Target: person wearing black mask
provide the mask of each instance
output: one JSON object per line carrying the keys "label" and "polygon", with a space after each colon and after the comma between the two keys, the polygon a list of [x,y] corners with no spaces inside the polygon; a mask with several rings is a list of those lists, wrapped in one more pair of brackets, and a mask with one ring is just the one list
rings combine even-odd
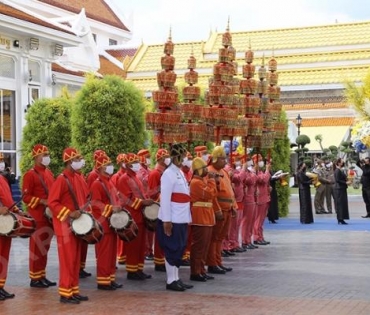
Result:
{"label": "person wearing black mask", "polygon": [[361,182],[362,186],[362,194],[363,200],[366,206],[366,212],[367,212],[365,216],[362,216],[362,218],[370,218],[370,157],[366,157],[365,159],[357,162],[357,166],[359,166],[362,170]]}
{"label": "person wearing black mask", "polygon": [[306,174],[306,164],[302,161],[298,166],[297,171],[297,175],[299,191],[300,214],[300,222],[303,224],[309,224],[314,222],[312,208],[312,202],[311,198],[310,185],[312,181]]}

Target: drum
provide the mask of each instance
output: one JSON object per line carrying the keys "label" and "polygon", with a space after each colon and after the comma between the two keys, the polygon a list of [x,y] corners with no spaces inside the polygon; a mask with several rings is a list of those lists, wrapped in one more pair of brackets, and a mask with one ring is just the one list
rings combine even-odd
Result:
{"label": "drum", "polygon": [[159,203],[153,203],[152,205],[148,206],[143,209],[144,222],[147,229],[151,231],[156,231],[156,227],[158,218],[159,208]]}
{"label": "drum", "polygon": [[53,221],[52,216],[53,218],[52,214],[52,213],[49,207],[46,207],[44,213],[44,215],[48,220],[51,224],[52,223],[52,219]]}
{"label": "drum", "polygon": [[131,215],[128,211],[124,210],[112,214],[110,218],[110,223],[111,227],[115,230],[120,239],[126,242],[129,242],[133,240],[137,237],[138,232],[138,228]]}
{"label": "drum", "polygon": [[26,238],[31,236],[34,231],[35,233],[36,227],[36,221],[30,216],[25,215],[25,216],[10,212],[5,215],[0,215],[0,235],[11,237],[22,237]]}
{"label": "drum", "polygon": [[89,213],[83,212],[78,219],[73,219],[71,223],[71,229],[74,234],[78,237],[82,239],[89,244],[95,244],[99,242],[103,236],[103,230],[101,224]]}

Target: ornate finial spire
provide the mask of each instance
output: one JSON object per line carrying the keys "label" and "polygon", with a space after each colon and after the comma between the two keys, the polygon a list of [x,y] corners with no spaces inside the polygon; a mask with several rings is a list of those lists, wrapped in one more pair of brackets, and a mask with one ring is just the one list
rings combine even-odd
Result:
{"label": "ornate finial spire", "polygon": [[194,47],[192,43],[191,48],[191,56],[194,56]]}
{"label": "ornate finial spire", "polygon": [[272,52],[272,56],[274,59],[274,47],[273,45]]}
{"label": "ornate finial spire", "polygon": [[228,16],[228,19],[226,31],[229,32],[230,28],[230,16]]}
{"label": "ornate finial spire", "polygon": [[171,41],[172,39],[172,28],[170,25],[169,31],[169,35],[168,40]]}
{"label": "ornate finial spire", "polygon": [[264,52],[262,58],[262,62],[261,66],[263,67],[265,64],[265,55]]}
{"label": "ornate finial spire", "polygon": [[251,51],[251,38],[249,36],[249,48]]}

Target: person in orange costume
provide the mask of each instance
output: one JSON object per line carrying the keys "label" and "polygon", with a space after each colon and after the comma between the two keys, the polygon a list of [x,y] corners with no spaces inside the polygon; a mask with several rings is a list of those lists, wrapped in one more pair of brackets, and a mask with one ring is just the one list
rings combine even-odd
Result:
{"label": "person in orange costume", "polygon": [[[11,245],[12,238],[6,236],[0,235],[0,300],[14,298],[15,295],[6,291],[4,288],[6,282],[8,270],[9,257],[10,253]],[[9,212],[12,212],[21,214],[20,210],[15,206],[12,196],[9,185],[6,179],[2,176],[0,176],[0,215],[5,215]]]}
{"label": "person in orange costume", "polygon": [[270,171],[271,167],[269,163],[266,166],[265,171],[263,171],[264,164],[263,159],[261,155],[253,155],[252,158],[256,166],[257,181],[256,208],[256,217],[253,230],[254,238],[254,244],[259,245],[267,245],[271,243],[264,240],[263,231],[263,224],[266,217],[270,200],[270,178],[271,176]]}
{"label": "person in orange costume", "polygon": [[66,148],[63,152],[63,160],[65,167],[61,175],[57,177],[49,192],[48,203],[53,215],[53,223],[58,245],[59,269],[59,294],[61,303],[78,304],[82,301],[87,301],[88,297],[79,294],[79,275],[82,239],[79,238],[72,232],[70,219],[78,219],[81,215],[81,210],[87,207],[89,192],[87,186],[79,172],[83,166],[84,162],[80,153],[75,148]]}
{"label": "person in orange costume", "polygon": [[112,213],[121,211],[116,189],[109,179],[109,177],[113,174],[114,168],[111,161],[107,155],[101,155],[95,159],[94,167],[98,174],[97,178],[91,185],[91,201],[93,216],[99,221],[102,226],[104,235],[101,241],[95,244],[97,275],[97,288],[101,290],[115,290],[122,287],[122,284],[118,284],[115,280],[116,268],[117,238],[116,234],[110,226],[109,220],[112,214]]}
{"label": "person in orange costume", "polygon": [[222,243],[229,230],[231,216],[237,215],[236,214],[237,205],[231,183],[228,173],[224,169],[226,162],[226,154],[222,146],[216,146],[211,155],[211,163],[208,167],[208,172],[216,174],[216,179],[218,191],[217,198],[217,203],[214,207],[217,222],[213,228],[212,238],[207,257],[208,272],[216,274],[224,274],[227,272],[232,270],[232,268],[223,266],[221,257]]}
{"label": "person in orange costume", "polygon": [[[123,153],[119,153],[116,159],[116,162],[119,166],[119,170],[111,177],[110,181],[118,190],[117,185],[120,177],[124,175],[126,172],[126,166],[124,162],[125,158],[125,154]],[[124,241],[120,239],[117,234],[117,256],[118,264],[123,265],[126,263],[126,255],[125,250]]]}
{"label": "person in orange costume", "polygon": [[[81,246],[81,253],[80,266],[79,277],[81,278],[85,278],[91,276],[91,273],[85,271],[87,255],[88,247],[88,243],[82,241]],[[90,189],[92,184],[98,177],[98,171],[94,168],[88,175],[86,179],[86,182],[89,189]],[[99,149],[94,152],[93,157],[94,163],[98,157],[102,156],[106,156],[106,152],[102,150]]]}
{"label": "person in orange costume", "polygon": [[50,248],[51,241],[54,234],[53,227],[50,221],[45,215],[45,210],[48,205],[47,200],[50,188],[54,182],[54,177],[48,166],[50,162],[50,156],[48,148],[42,144],[38,144],[33,147],[31,154],[34,161],[34,166],[24,174],[22,186],[23,200],[27,207],[27,212],[36,220],[36,230],[31,236],[29,240],[29,266],[30,286],[38,288],[46,288],[50,286],[55,286],[57,282],[52,282],[46,278],[46,269],[48,252]]}
{"label": "person in orange costume", "polygon": [[[148,196],[157,202],[161,201],[160,200],[160,183],[161,177],[164,171],[168,166],[171,162],[170,155],[166,149],[158,149],[156,153],[156,159],[157,163],[155,167],[151,172],[148,179]],[[166,271],[165,266],[165,260],[164,253],[160,246],[158,242],[157,237],[154,237],[154,262],[156,271],[164,272]]]}
{"label": "person in orange costume", "polygon": [[244,167],[245,172],[244,185],[244,197],[243,204],[244,202],[243,212],[243,216],[241,224],[241,228],[242,244],[243,248],[248,250],[257,248],[259,247],[252,243],[253,229],[256,216],[256,192],[257,184],[256,186],[257,178],[256,171],[254,165],[253,160],[249,159]]}
{"label": "person in orange costume", "polygon": [[213,209],[213,202],[217,195],[217,188],[215,178],[215,174],[208,174],[207,166],[204,160],[196,156],[192,164],[193,178],[190,183],[191,211],[192,220],[191,225],[192,240],[191,244],[190,263],[190,280],[204,282],[215,278],[206,274],[205,264],[210,243],[211,242],[213,226],[215,225],[215,217]]}
{"label": "person in orange costume", "polygon": [[132,280],[143,280],[151,278],[151,275],[148,275],[143,272],[145,256],[145,235],[146,231],[142,211],[143,206],[148,206],[154,203],[154,201],[148,198],[144,191],[143,185],[137,177],[136,175],[140,168],[139,159],[137,155],[129,152],[125,157],[126,173],[119,179],[117,187],[122,199],[122,206],[129,211],[138,228],[138,233],[136,238],[129,242],[125,243],[126,253],[126,263],[127,279]]}

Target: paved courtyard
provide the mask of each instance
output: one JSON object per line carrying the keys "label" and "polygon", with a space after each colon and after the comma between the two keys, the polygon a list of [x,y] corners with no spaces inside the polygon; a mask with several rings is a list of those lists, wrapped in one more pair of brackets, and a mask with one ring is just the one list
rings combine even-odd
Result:
{"label": "paved courtyard", "polygon": [[[233,267],[233,271],[223,275],[217,275],[215,280],[204,283],[192,282],[194,288],[185,292],[171,292],[165,290],[165,274],[154,271],[153,262],[146,262],[145,271],[153,275],[153,279],[137,282],[126,280],[125,266],[119,266],[117,272],[117,281],[123,283],[124,287],[113,292],[96,290],[95,278],[94,248],[90,245],[86,270],[93,273],[92,277],[80,280],[81,294],[89,296],[90,300],[79,305],[66,305],[59,303],[57,288],[39,289],[29,287],[28,270],[28,256],[27,239],[13,239],[9,275],[6,288],[17,295],[13,300],[0,301],[1,314],[133,314],[179,314],[204,315],[208,314],[299,315],[311,314],[334,315],[350,314],[355,315],[370,315],[370,220],[360,218],[365,212],[361,196],[349,196],[351,219],[348,226],[337,225],[335,214],[327,215],[315,215],[315,223],[311,225],[300,225],[298,215],[298,196],[291,196],[290,217],[281,219],[277,225],[265,223],[265,236],[272,244],[268,246],[261,246],[257,249],[224,259],[225,265]],[[52,280],[58,280],[58,262],[54,241],[49,257],[48,277]],[[189,283],[189,267],[182,267],[179,272],[183,280]]]}

